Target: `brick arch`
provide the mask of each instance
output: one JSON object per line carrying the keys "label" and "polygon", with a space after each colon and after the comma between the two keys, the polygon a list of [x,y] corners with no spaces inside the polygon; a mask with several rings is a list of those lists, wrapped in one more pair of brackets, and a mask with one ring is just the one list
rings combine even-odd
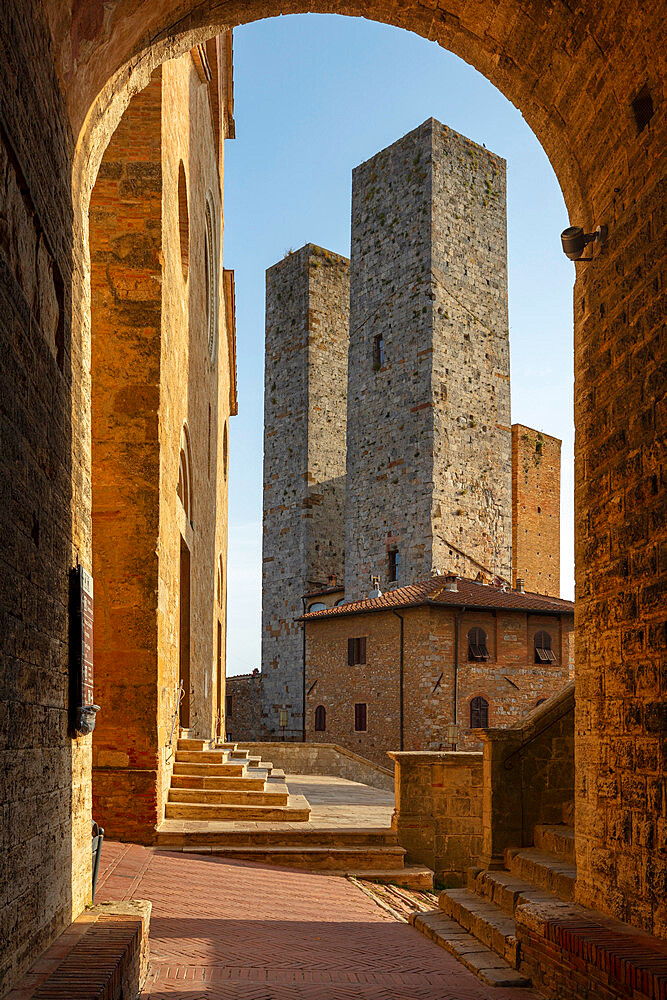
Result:
{"label": "brick arch", "polygon": [[[664,236],[660,171],[656,170],[665,141],[664,86],[652,51],[662,36],[659,6],[628,0],[619,5],[574,5],[563,0],[501,0],[497,3],[417,0],[320,0],[316,2],[162,0],[153,4],[124,0],[106,9],[78,0],[64,14],[62,0],[43,0],[50,21],[56,64],[76,146],[72,182],[74,215],[73,356],[83,358],[84,370],[73,373],[73,407],[84,409],[89,330],[87,275],[87,205],[101,154],[130,97],[148,82],[153,67],[224,28],[283,13],[322,12],[364,16],[411,30],[451,50],[478,69],[519,108],[543,147],[558,178],[572,223],[591,229],[602,223],[609,225],[609,239],[595,265],[578,264],[574,295],[575,357],[575,533],[577,593],[577,808],[578,899],[667,936],[658,875],[657,818],[649,819],[653,831],[624,850],[624,879],[639,889],[622,892],[605,830],[613,829],[621,804],[621,786],[638,782],[632,764],[613,753],[614,741],[636,731],[636,725],[659,755],[660,687],[645,663],[657,661],[660,649],[657,544],[666,534],[659,513],[660,460],[656,444],[664,387],[657,374],[661,246]],[[655,113],[648,127],[639,128],[631,103],[645,84],[652,93]],[[84,439],[73,442],[74,467],[86,466]],[[636,796],[638,820],[649,793],[646,780]],[[74,526],[74,541],[86,553],[85,529]],[[627,645],[628,675],[614,669]],[[536,247],[559,234],[541,233],[536,219]]]}

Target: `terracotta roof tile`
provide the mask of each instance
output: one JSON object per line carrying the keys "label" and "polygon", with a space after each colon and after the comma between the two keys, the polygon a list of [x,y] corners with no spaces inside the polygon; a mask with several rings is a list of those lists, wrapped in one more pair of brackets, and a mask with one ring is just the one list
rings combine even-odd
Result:
{"label": "terracotta roof tile", "polygon": [[407,607],[428,605],[503,610],[516,610],[542,612],[550,614],[574,613],[574,603],[570,601],[533,593],[523,593],[462,578],[457,579],[457,591],[447,590],[445,576],[436,576],[419,583],[405,586],[388,592],[379,597],[360,600],[304,615],[299,620],[311,621],[322,618],[327,618]]}

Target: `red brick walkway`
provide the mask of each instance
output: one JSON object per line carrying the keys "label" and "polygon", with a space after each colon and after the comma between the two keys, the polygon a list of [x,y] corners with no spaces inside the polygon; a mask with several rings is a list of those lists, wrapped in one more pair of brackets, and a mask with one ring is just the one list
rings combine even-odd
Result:
{"label": "red brick walkway", "polygon": [[145,999],[218,1000],[449,1000],[534,1000],[535,994],[527,990],[489,989],[447,953],[412,928],[394,920],[345,879],[219,859],[204,855],[172,853],[105,841],[96,901],[144,898],[153,901],[150,936],[151,973],[145,991]]}

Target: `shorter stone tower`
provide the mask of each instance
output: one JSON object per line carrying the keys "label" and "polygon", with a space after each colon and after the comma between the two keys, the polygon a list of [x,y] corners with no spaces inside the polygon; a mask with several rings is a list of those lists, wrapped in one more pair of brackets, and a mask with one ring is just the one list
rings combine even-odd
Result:
{"label": "shorter stone tower", "polygon": [[303,675],[302,628],[295,620],[303,611],[302,595],[326,584],[331,574],[343,579],[345,534],[344,521],[346,459],[346,406],[349,302],[349,260],[309,243],[269,269],[266,280],[266,350],[265,354],[262,630],[263,722],[267,735],[279,734],[295,740],[302,735]]}
{"label": "shorter stone tower", "polygon": [[509,351],[506,248],[505,161],[431,118],[353,171],[346,523],[346,600],[356,600],[368,594],[370,576],[378,575],[381,588],[423,580],[436,571],[452,570],[473,579],[479,571],[509,580],[511,572],[511,469]]}
{"label": "shorter stone tower", "polygon": [[519,424],[513,424],[512,429],[512,520],[513,552],[512,583],[515,587],[517,579],[523,580],[526,591],[558,597],[560,593],[560,487],[561,443],[559,439]]}

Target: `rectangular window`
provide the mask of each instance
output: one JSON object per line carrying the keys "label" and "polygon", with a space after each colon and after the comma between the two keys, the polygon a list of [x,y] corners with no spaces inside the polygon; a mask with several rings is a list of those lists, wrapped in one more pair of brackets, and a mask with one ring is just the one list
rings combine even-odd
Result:
{"label": "rectangular window", "polygon": [[367,731],[367,703],[355,703],[355,731],[359,732],[363,732]]}
{"label": "rectangular window", "polygon": [[380,334],[374,337],[373,348],[373,364],[374,370],[379,370],[383,365],[385,360],[383,336]]}
{"label": "rectangular window", "polygon": [[226,714],[228,717],[232,715],[232,695],[226,695],[225,699],[226,709]]}
{"label": "rectangular window", "polygon": [[366,664],[366,637],[356,637],[354,638],[348,638],[348,665]]}
{"label": "rectangular window", "polygon": [[389,582],[398,582],[399,560],[399,554],[398,550],[391,550],[388,554],[388,562]]}

